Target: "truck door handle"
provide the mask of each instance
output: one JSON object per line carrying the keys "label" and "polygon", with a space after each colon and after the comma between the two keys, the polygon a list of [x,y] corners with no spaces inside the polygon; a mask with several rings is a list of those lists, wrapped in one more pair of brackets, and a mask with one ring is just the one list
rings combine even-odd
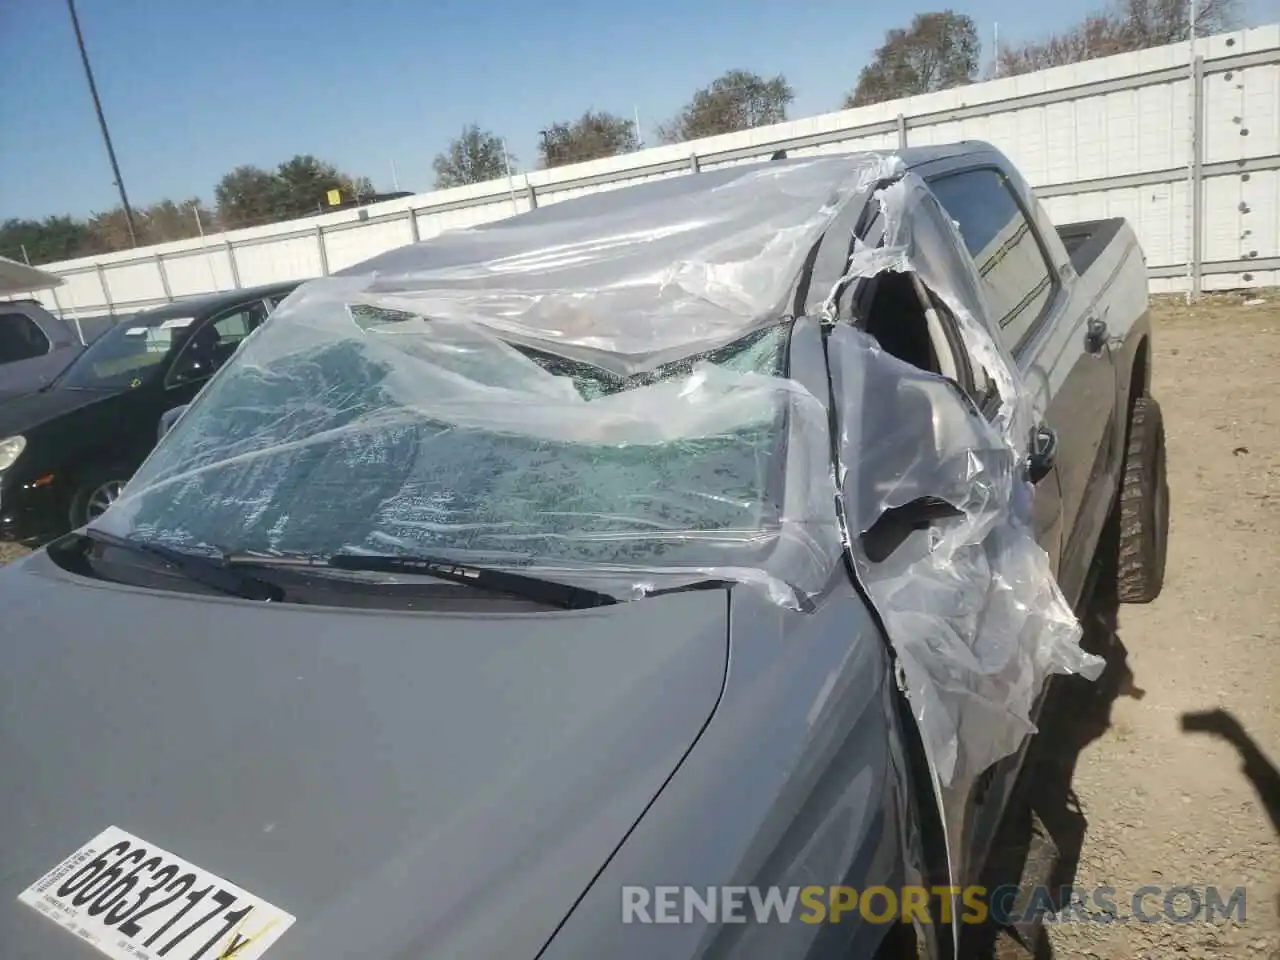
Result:
{"label": "truck door handle", "polygon": [[1055,466],[1058,449],[1058,439],[1056,431],[1046,424],[1040,424],[1033,432],[1027,460],[1027,479],[1035,485],[1048,476]]}
{"label": "truck door handle", "polygon": [[1105,321],[1095,315],[1090,315],[1086,322],[1086,331],[1085,344],[1087,352],[1093,355],[1100,355],[1108,342],[1108,327]]}

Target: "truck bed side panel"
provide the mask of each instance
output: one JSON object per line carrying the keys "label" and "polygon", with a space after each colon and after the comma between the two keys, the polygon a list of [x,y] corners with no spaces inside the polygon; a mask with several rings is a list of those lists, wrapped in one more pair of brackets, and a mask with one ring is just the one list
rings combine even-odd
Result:
{"label": "truck bed side panel", "polygon": [[1092,316],[1106,323],[1107,349],[1114,374],[1105,439],[1092,466],[1076,522],[1068,533],[1064,551],[1062,580],[1082,590],[1116,492],[1123,461],[1131,374],[1141,341],[1149,329],[1146,267],[1142,250],[1130,225],[1122,220],[1102,221],[1106,228],[1090,231],[1089,238],[1072,253],[1073,265],[1078,258],[1089,262],[1072,285],[1073,311],[1087,318]]}
{"label": "truck bed side panel", "polygon": [[1057,232],[1068,253],[1073,267],[1078,274],[1083,274],[1089,271],[1101,253],[1109,247],[1116,236],[1126,229],[1128,223],[1122,218],[1111,218],[1102,220],[1085,221],[1057,226]]}

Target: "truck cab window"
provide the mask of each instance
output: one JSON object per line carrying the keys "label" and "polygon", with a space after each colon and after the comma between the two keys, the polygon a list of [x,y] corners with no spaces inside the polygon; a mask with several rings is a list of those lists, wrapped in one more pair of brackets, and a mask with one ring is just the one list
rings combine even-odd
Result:
{"label": "truck cab window", "polygon": [[941,177],[930,182],[930,187],[949,215],[956,223],[979,272],[992,319],[997,322],[1008,347],[1014,351],[1044,314],[1055,292],[1055,275],[1044,255],[1033,227],[1017,202],[1014,192],[1001,174],[993,169],[979,169]]}
{"label": "truck cab window", "polygon": [[20,313],[0,313],[0,364],[16,362],[46,355],[50,350],[51,344],[44,332],[27,316]]}

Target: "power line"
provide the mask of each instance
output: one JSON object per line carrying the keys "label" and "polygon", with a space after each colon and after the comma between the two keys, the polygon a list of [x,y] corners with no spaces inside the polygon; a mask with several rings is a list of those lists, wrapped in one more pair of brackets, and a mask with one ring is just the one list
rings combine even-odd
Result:
{"label": "power line", "polygon": [[133,212],[129,202],[112,143],[92,72],[73,0],[67,0],[68,7],[91,95],[118,190],[126,219],[131,242],[134,247],[138,245]]}

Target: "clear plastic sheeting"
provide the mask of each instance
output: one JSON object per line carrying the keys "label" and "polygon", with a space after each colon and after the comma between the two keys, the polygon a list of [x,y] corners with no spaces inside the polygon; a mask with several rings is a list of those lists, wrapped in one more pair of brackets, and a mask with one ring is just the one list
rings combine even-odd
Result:
{"label": "clear plastic sheeting", "polygon": [[323,556],[352,551],[448,557],[588,585],[624,598],[707,579],[761,584],[778,603],[797,608],[824,587],[842,552],[825,405],[784,374],[788,319],[805,259],[835,216],[865,202],[873,185],[901,168],[894,158],[871,154],[727,169],[584,198],[389,252],[342,275],[306,284],[285,302],[205,390],[98,524],[107,530],[189,549]]}
{"label": "clear plastic sheeting", "polygon": [[630,373],[659,353],[720,345],[756,324],[769,323],[792,311],[791,296],[804,259],[837,212],[851,201],[861,203],[875,183],[901,171],[897,159],[874,153],[718,170],[643,186],[645,202],[636,204],[632,190],[594,194],[588,203],[553,204],[525,216],[449,233],[431,242],[395,250],[355,269],[367,276],[366,294],[377,304],[419,316],[478,323],[507,336],[602,352],[591,360]]}
{"label": "clear plastic sheeting", "polygon": [[[872,154],[734,168],[607,193],[390,252],[345,276],[308,283],[291,296],[208,385],[96,525],[109,532],[189,549],[322,557],[344,552],[443,557],[588,586],[629,600],[663,588],[716,579],[760,586],[776,603],[798,609],[828,586],[847,546],[901,660],[912,705],[942,786],[959,785],[1016,748],[1032,727],[1032,706],[1049,673],[1099,674],[1103,662],[1080,651],[1080,629],[1027,525],[1031,494],[1022,472],[1034,411],[1008,356],[988,331],[980,282],[950,221],[914,174],[872,194],[874,185],[903,173],[898,159]],[[989,422],[953,382],[899,361],[833,315],[838,291],[809,291],[828,324],[840,433],[834,465],[827,404],[787,375],[788,335],[806,257],[833,222],[872,201],[881,205],[886,243],[854,248],[842,285],[887,271],[912,272],[950,308],[970,357],[984,369],[1000,400]],[[884,559],[869,558],[859,538],[885,511],[924,497],[950,505],[956,515],[916,534]]]}
{"label": "clear plastic sheeting", "polygon": [[[958,233],[919,179],[910,174],[876,194],[886,221],[885,246],[861,261],[855,253],[845,282],[886,269],[911,270],[951,309],[969,355],[984,368],[1000,397],[990,421],[954,382],[905,363],[882,351],[874,339],[848,326],[833,327],[829,347],[842,433],[838,441],[843,499],[855,565],[899,655],[910,701],[942,788],[965,789],[985,768],[1016,751],[1033,726],[1034,704],[1050,673],[1077,673],[1095,680],[1105,662],[1080,648],[1081,628],[1029,526],[1032,491],[1024,470],[1035,410],[1010,358],[979,318],[986,309],[973,265],[954,252],[963,249]],[[887,512],[923,501],[941,501],[956,514],[924,524],[887,557],[869,557],[862,536]]]}
{"label": "clear plastic sheeting", "polygon": [[881,351],[873,339],[844,325],[833,330],[830,344],[842,408],[840,448],[848,465],[843,492],[850,530],[857,536],[869,530],[885,512],[930,497],[945,501],[960,512],[913,534],[887,558],[872,563],[857,538],[854,543],[855,566],[881,616],[903,666],[910,701],[943,786],[968,781],[996,761],[1014,752],[1034,727],[1031,718],[1034,702],[1049,673],[1099,674],[1103,662],[1079,648],[1080,626],[1050,572],[1048,557],[1012,508],[1022,460],[952,383],[908,365]]}
{"label": "clear plastic sheeting", "polygon": [[826,407],[782,372],[787,325],[764,326],[718,349],[627,378],[553,354],[514,347],[478,324],[444,320],[425,324],[356,325],[344,297],[327,298],[322,285],[253,336],[143,466],[119,501],[96,523],[111,532],[201,551],[245,551],[320,557],[343,551],[440,556],[589,586],[628,600],[662,588],[712,579],[757,584],[782,606],[799,607],[823,588],[842,551],[831,470]]}
{"label": "clear plastic sheeting", "polygon": [[[1011,357],[991,333],[997,326],[987,311],[982,282],[973,261],[963,254],[965,244],[954,223],[949,219],[923,181],[912,173],[875,194],[886,221],[885,246],[902,253],[902,261],[949,307],[969,356],[989,375],[1001,401],[991,424],[1017,454],[1025,455],[1038,414],[1033,405],[1032,394],[1021,381]],[[1015,495],[1031,493],[1025,484]]]}

